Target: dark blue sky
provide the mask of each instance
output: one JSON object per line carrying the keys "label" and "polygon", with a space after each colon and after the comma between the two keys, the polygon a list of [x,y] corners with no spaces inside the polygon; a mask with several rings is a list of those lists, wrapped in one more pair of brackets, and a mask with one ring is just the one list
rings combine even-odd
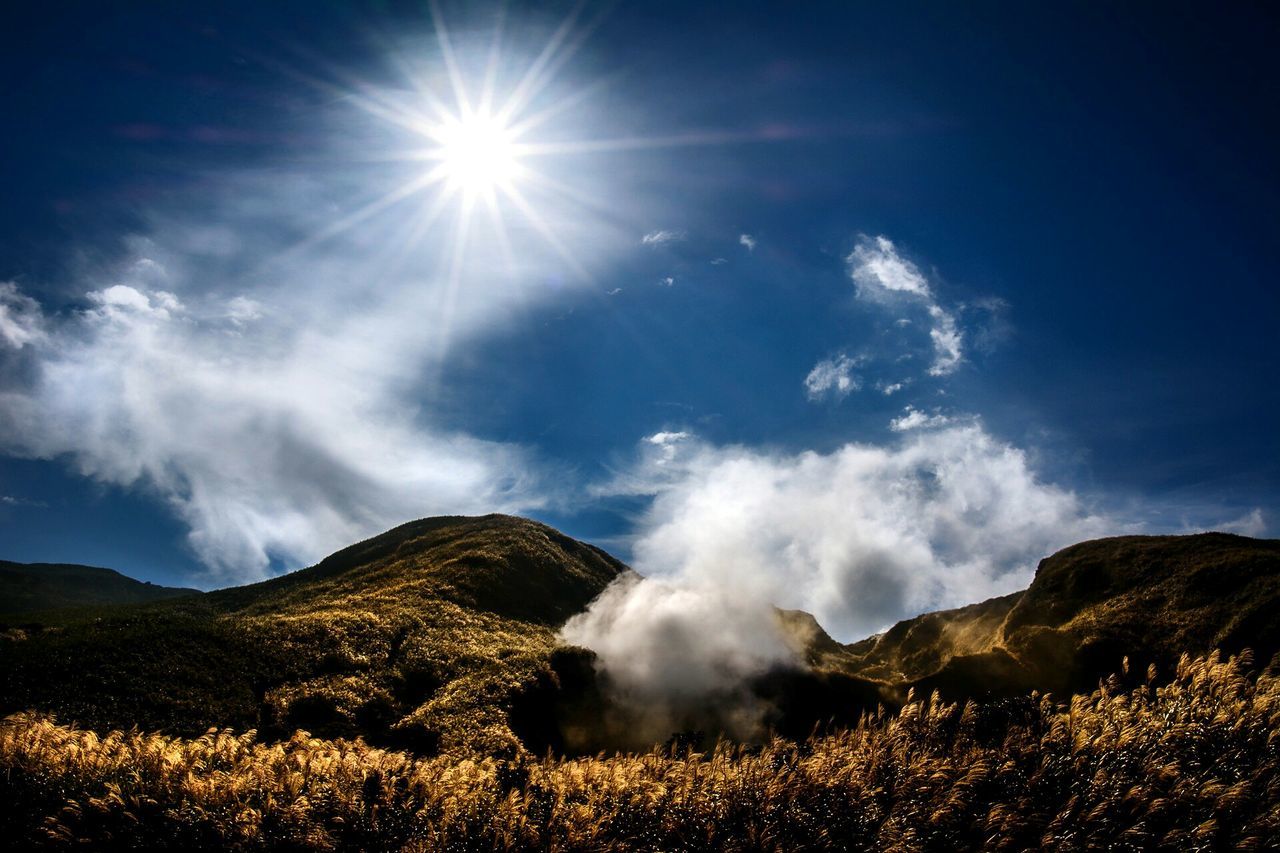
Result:
{"label": "dark blue sky", "polygon": [[[40,4],[0,16],[0,109],[7,120],[0,174],[0,272],[10,340],[1,337],[0,558],[106,564],[143,579],[208,585],[246,578],[305,563],[349,538],[420,515],[499,508],[525,512],[630,555],[631,539],[659,526],[645,511],[658,488],[620,489],[659,432],[781,460],[856,444],[889,449],[921,433],[889,425],[914,410],[942,431],[965,422],[1025,457],[1038,482],[1075,494],[1077,515],[1106,519],[1110,530],[1176,531],[1221,526],[1274,536],[1280,523],[1280,395],[1276,394],[1280,251],[1280,25],[1266,4],[694,4],[647,2],[586,9],[569,28],[580,42],[528,110],[583,94],[529,135],[544,143],[629,139],[628,145],[563,147],[538,165],[582,198],[529,194],[531,207],[553,225],[568,261],[508,206],[516,264],[492,274],[497,243],[476,229],[453,290],[413,290],[411,272],[442,269],[457,216],[448,211],[411,241],[404,231],[431,191],[409,197],[313,249],[297,242],[409,179],[404,130],[359,103],[443,79],[430,9],[423,4]],[[534,58],[570,11],[511,6],[501,53],[514,69]],[[495,18],[471,6],[442,8],[468,80],[468,48],[487,44]],[[875,273],[896,258],[928,291],[905,293]],[[806,392],[805,379],[824,361],[851,384]],[[943,367],[936,337],[951,322],[961,342],[956,364]],[[399,465],[423,483],[382,498]],[[432,318],[415,331],[394,320],[417,310]],[[376,304],[355,338],[346,322]],[[453,322],[447,352],[428,344]],[[378,253],[403,243],[398,267]],[[393,447],[375,470],[359,460]]]}

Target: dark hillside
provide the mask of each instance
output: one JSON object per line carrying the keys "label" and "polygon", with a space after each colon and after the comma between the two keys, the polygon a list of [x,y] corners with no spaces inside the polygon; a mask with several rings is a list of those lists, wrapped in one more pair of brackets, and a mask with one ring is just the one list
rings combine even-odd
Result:
{"label": "dark hillside", "polygon": [[[214,725],[257,729],[266,736],[283,736],[299,728],[330,737],[363,735],[371,741],[429,753],[441,749],[517,750],[522,741],[538,750],[557,745],[558,732],[543,706],[558,694],[559,677],[553,667],[556,627],[596,596],[625,566],[607,555],[533,521],[497,515],[477,518],[451,517],[412,522],[339,552],[311,568],[265,582],[185,599],[137,606],[8,640],[0,655],[0,713],[34,708],[101,728],[130,726],[195,735]],[[561,666],[583,667],[576,657],[560,655]]]}
{"label": "dark hillside", "polygon": [[200,594],[199,590],[161,586],[135,580],[110,569],[71,564],[21,563],[0,561],[0,619],[12,620],[18,616],[62,608],[139,603]]}

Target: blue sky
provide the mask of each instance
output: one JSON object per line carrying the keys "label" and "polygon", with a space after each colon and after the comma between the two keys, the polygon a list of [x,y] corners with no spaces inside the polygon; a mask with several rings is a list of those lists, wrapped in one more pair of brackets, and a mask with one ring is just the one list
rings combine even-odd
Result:
{"label": "blue sky", "polygon": [[[127,4],[47,6],[3,13],[6,139],[0,184],[0,558],[102,564],[157,582],[218,586],[308,564],[336,547],[416,516],[501,510],[530,515],[612,548],[649,574],[739,583],[812,610],[850,636],[908,612],[1024,586],[1039,555],[1087,535],[1219,528],[1275,536],[1280,462],[1274,331],[1280,316],[1277,20],[1263,8],[1178,5],[713,4],[625,3],[596,8],[510,6],[496,50],[494,9],[413,4]],[[450,179],[408,192],[434,164],[432,96],[457,109],[437,22],[445,24],[461,85],[478,100],[491,64],[495,104],[517,93],[513,122],[532,117],[512,184],[522,203],[498,190],[493,207]]]}

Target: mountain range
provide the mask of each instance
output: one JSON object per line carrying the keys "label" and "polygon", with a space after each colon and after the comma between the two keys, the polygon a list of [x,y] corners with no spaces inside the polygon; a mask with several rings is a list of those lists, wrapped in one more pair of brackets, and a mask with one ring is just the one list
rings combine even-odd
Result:
{"label": "mountain range", "polygon": [[[622,745],[611,733],[608,674],[598,673],[593,652],[561,644],[556,630],[629,568],[605,552],[529,519],[494,516],[424,518],[337,552],[314,566],[263,582],[205,593],[142,584],[102,568],[0,563],[0,714],[34,709],[99,729],[135,727],[193,736],[211,727],[254,728],[262,738],[283,738],[300,728],[320,737],[353,737],[422,754],[590,752]],[[807,612],[778,610],[778,622],[803,651],[803,665],[775,668],[748,685],[768,709],[766,724],[780,733],[800,736],[826,722],[846,723],[880,706],[892,707],[935,690],[950,699],[1012,699],[1034,690],[1062,695],[1094,689],[1101,678],[1171,671],[1181,654],[1250,649],[1261,664],[1280,649],[1280,541],[1213,533],[1186,536],[1120,537],[1081,543],[1044,558],[1027,590],[952,610],[923,614],[855,644],[836,643]]]}

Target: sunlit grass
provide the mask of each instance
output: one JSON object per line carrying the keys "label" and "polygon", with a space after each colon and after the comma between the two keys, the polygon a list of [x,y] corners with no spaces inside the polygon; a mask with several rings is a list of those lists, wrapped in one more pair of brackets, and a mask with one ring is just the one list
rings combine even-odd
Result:
{"label": "sunlit grass", "polygon": [[33,714],[11,715],[0,729],[0,801],[5,802],[5,836],[37,846],[103,846],[441,850],[488,849],[624,850],[869,849],[893,850],[1151,848],[1202,850],[1264,847],[1280,833],[1280,679],[1249,673],[1248,660],[1213,656],[1183,661],[1169,684],[1147,683],[1122,692],[1116,681],[1063,706],[1044,696],[996,706],[913,700],[895,714],[868,715],[855,727],[799,743],[776,739],[760,747],[721,744],[704,753],[651,752],[577,759],[444,756],[422,760],[355,741],[315,739],[304,733],[271,745],[224,730],[189,739],[130,731],[101,736]]}

